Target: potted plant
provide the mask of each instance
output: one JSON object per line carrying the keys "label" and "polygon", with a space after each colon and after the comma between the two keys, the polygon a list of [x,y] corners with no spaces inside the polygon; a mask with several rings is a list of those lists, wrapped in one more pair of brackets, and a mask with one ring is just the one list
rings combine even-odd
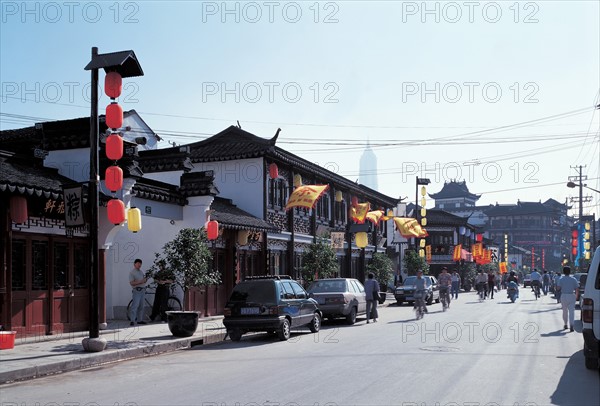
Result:
{"label": "potted plant", "polygon": [[208,240],[204,229],[185,228],[181,230],[175,238],[164,245],[161,253],[156,254],[153,268],[170,276],[182,287],[184,294],[184,311],[167,311],[167,318],[169,329],[173,335],[181,337],[188,337],[194,334],[198,324],[199,312],[187,309],[189,289],[213,284],[217,284],[221,282],[220,274],[213,269],[213,261],[212,254],[208,247]]}

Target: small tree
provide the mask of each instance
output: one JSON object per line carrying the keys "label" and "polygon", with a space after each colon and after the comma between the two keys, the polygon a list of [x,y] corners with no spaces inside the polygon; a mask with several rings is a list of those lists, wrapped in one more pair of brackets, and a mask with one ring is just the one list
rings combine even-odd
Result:
{"label": "small tree", "polygon": [[424,275],[429,273],[429,266],[424,258],[419,256],[418,253],[412,250],[408,250],[404,252],[403,263],[408,275],[416,275],[418,270],[422,270]]}
{"label": "small tree", "polygon": [[393,276],[393,271],[394,265],[392,261],[388,256],[383,253],[374,253],[371,263],[367,267],[367,272],[373,273],[376,280],[380,283],[380,287],[382,291],[386,291],[388,283]]}
{"label": "small tree", "polygon": [[[163,267],[163,272],[172,274],[177,282],[182,288],[186,297],[190,288],[221,283],[220,273],[213,269],[213,259],[212,254],[208,246],[208,242],[205,229],[199,229],[187,228],[181,230],[173,240],[164,244],[162,253],[156,253],[152,271],[158,271]],[[184,300],[184,307],[187,303],[187,296]]]}
{"label": "small tree", "polygon": [[301,271],[302,277],[306,285],[319,278],[328,278],[334,276],[339,271],[339,267],[335,251],[331,246],[327,239],[323,238],[317,238],[302,255],[302,261],[303,265]]}

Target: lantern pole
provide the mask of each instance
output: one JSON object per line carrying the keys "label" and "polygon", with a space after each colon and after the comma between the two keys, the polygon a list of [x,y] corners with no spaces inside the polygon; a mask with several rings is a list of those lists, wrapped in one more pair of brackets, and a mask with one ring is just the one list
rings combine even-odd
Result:
{"label": "lantern pole", "polygon": [[[98,154],[98,138],[99,126],[98,103],[98,67],[91,69],[91,103],[90,126],[90,167],[89,190],[88,197],[90,208],[90,219],[89,230],[91,250],[90,255],[89,304],[89,337],[83,341],[83,346],[86,351],[99,352],[104,350],[106,346],[106,340],[99,338],[99,314],[98,281],[99,277],[98,240],[99,217],[98,210],[99,201],[98,194],[98,185],[99,181],[98,170],[99,155]],[[98,47],[92,47],[92,61],[98,56]]]}

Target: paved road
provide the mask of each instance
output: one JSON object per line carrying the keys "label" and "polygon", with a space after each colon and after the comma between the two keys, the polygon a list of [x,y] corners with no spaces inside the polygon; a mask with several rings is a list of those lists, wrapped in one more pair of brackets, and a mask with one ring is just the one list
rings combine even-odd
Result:
{"label": "paved road", "polygon": [[352,328],[341,323],[326,324],[319,334],[311,334],[306,330],[293,335],[289,342],[280,342],[263,334],[246,336],[238,344],[229,341],[155,357],[137,360],[4,386],[1,395],[3,405],[89,404],[184,405],[346,405],[512,405],[600,405],[599,373],[584,369],[581,334],[562,331],[561,310],[550,296],[535,300],[527,290],[522,291],[523,300],[510,304],[501,292],[495,299],[480,303],[473,292],[464,294],[444,313],[439,304],[430,306],[430,311],[423,320],[416,322],[410,306],[380,308],[380,322],[367,325],[362,319]]}

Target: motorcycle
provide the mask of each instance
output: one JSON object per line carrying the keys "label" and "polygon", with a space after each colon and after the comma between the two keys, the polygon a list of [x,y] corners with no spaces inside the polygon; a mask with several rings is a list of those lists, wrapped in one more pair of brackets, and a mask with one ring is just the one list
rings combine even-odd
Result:
{"label": "motorcycle", "polygon": [[508,297],[511,301],[513,304],[518,297],[518,285],[513,281],[512,281],[508,283],[507,287],[507,291]]}

